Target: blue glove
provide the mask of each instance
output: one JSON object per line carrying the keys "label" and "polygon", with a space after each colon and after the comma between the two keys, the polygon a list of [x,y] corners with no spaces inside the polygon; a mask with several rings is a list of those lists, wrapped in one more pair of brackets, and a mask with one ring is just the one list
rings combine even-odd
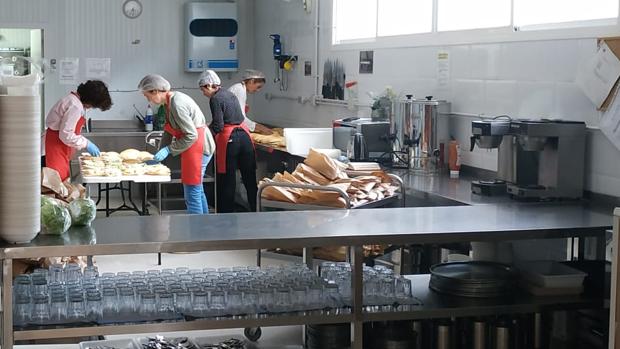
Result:
{"label": "blue glove", "polygon": [[153,160],[157,162],[161,162],[165,159],[170,155],[170,150],[168,146],[166,146],[158,151],[154,156],[154,158]]}
{"label": "blue glove", "polygon": [[86,149],[89,154],[95,157],[99,157],[100,155],[100,151],[98,147],[93,143],[90,141],[88,141]]}

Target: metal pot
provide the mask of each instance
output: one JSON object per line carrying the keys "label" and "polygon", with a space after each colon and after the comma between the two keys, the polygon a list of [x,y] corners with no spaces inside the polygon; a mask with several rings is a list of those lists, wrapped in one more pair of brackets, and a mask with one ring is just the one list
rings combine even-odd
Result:
{"label": "metal pot", "polygon": [[[450,109],[450,104],[445,101],[435,100],[430,96],[420,100],[414,99],[412,95],[407,95],[407,99],[397,102],[397,112],[391,120],[391,127],[394,151],[402,152],[408,159],[407,167],[420,172],[431,173],[437,172],[442,165],[440,160],[443,159],[440,144],[449,142],[447,115]],[[403,155],[394,159],[396,165],[402,165]]]}

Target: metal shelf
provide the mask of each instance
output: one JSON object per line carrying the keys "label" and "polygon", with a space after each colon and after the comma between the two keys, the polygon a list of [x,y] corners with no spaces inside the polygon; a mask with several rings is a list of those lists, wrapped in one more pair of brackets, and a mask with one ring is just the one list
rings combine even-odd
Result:
{"label": "metal shelf", "polygon": [[533,313],[551,309],[580,309],[604,307],[604,301],[602,295],[598,297],[586,295],[546,296],[537,297],[529,294],[519,288],[507,298],[491,298],[477,299],[440,294],[429,289],[430,274],[406,276],[412,280],[414,298],[415,297],[421,301],[421,305],[403,306],[401,311],[365,311],[362,317],[364,322],[377,321],[387,321],[410,320],[484,316],[500,314]]}
{"label": "metal shelf", "polygon": [[202,319],[183,322],[123,325],[114,325],[83,327],[38,329],[34,330],[19,330],[14,332],[14,340],[29,340],[107,335],[135,334],[142,333],[200,330],[264,327],[298,325],[342,323],[352,322],[353,318],[351,314],[340,314],[328,315],[320,314],[314,315],[274,315],[257,318],[230,318]]}

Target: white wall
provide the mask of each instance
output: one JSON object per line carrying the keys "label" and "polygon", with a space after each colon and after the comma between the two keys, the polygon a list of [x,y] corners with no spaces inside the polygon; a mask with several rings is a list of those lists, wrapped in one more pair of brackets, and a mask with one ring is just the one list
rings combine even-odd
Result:
{"label": "white wall", "polygon": [[[556,118],[585,121],[592,127],[598,126],[599,114],[574,82],[578,65],[596,50],[596,38],[582,39],[520,42],[439,47],[375,49],[374,75],[358,75],[359,50],[332,49],[330,34],[332,0],[321,0],[320,69],[326,58],[338,58],[346,64],[347,79],[360,81],[360,96],[369,102],[366,91],[381,92],[388,84],[401,93],[412,93],[418,97],[430,95],[452,102],[452,111],[456,113],[493,115],[506,114],[519,118]],[[261,0],[261,6],[256,6],[255,32],[256,48],[255,62],[257,69],[262,69],[273,79],[273,64],[270,41],[267,36],[271,33],[279,33],[284,36],[286,50],[300,56],[300,62],[314,59],[313,15],[304,14],[299,1]],[[288,100],[267,100],[260,95],[254,97],[254,118],[262,122],[285,126],[301,126],[330,127],[332,119],[356,113],[343,108],[304,105]],[[586,183],[587,189],[620,197],[620,152],[596,129],[589,132]],[[496,153],[478,149],[469,153],[470,117],[456,117],[450,130],[463,146],[464,164],[496,170]],[[269,93],[308,97],[314,93],[314,79],[304,76],[301,64],[291,75],[289,91],[281,93],[273,83],[269,83],[261,94]],[[437,83],[437,51],[448,51],[450,56],[450,80],[447,86],[439,87]],[[370,111],[366,108],[356,112],[366,116]]]}
{"label": "white wall", "polygon": [[[85,80],[84,58],[111,58],[111,77],[107,82],[111,90],[114,106],[109,112],[89,111],[88,115],[94,118],[117,119],[131,119],[135,113],[131,105],[136,104],[140,110],[145,110],[147,102],[139,92],[118,92],[128,90],[135,90],[140,79],[149,72],[163,75],[176,87],[189,87],[193,89],[181,90],[194,97],[206,114],[208,114],[208,101],[196,87],[198,74],[183,72],[183,5],[191,0],[174,1],[166,0],[143,0],[144,11],[139,18],[132,20],[125,17],[121,9],[124,0],[19,0],[0,0],[0,27],[31,28],[44,28],[44,54],[46,59],[69,57],[81,58],[80,81]],[[237,0],[239,8],[239,27],[238,44],[241,69],[253,66],[253,0]],[[54,103],[77,86],[59,85],[57,72],[46,75],[45,90],[45,107],[48,111]],[[232,84],[238,78],[238,74],[220,74],[224,85]],[[140,44],[132,45],[133,40],[140,40]]]}

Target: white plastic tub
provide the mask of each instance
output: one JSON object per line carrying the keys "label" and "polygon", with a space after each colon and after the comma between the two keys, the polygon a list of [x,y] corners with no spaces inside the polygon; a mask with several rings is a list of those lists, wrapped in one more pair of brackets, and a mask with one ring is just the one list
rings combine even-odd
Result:
{"label": "white plastic tub", "polygon": [[555,261],[530,261],[519,263],[517,266],[521,272],[522,277],[533,284],[545,288],[578,288],[582,285],[587,274],[579,270],[570,267]]}
{"label": "white plastic tub", "polygon": [[306,156],[309,152],[310,148],[325,149],[329,149],[333,148],[333,134],[331,128],[284,128],[283,132],[286,144],[286,150],[291,154],[302,156]]}
{"label": "white plastic tub", "polygon": [[104,347],[104,346],[121,349],[140,349],[141,347],[132,339],[117,339],[113,340],[109,340],[93,341],[81,342],[79,345],[81,349],[87,349],[91,348]]}

